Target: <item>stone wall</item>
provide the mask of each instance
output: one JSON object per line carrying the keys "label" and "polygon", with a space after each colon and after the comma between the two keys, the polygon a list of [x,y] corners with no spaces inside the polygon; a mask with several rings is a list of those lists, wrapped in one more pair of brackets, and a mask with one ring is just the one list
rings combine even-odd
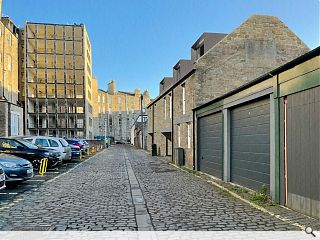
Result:
{"label": "stone wall", "polygon": [[[180,147],[184,149],[185,158],[185,162],[187,167],[192,168],[193,164],[193,141],[192,136],[193,132],[193,112],[192,110],[194,106],[195,96],[195,76],[193,73],[192,75],[185,80],[185,81],[175,88],[173,90],[174,101],[173,102],[173,117],[174,121],[173,138],[174,148],[178,148],[178,125],[180,125]],[[185,114],[183,114],[183,106],[182,99],[183,99],[182,95],[183,93],[182,86],[185,86],[185,101],[186,99],[185,108]],[[190,131],[190,144],[188,148],[188,124]]]}
{"label": "stone wall", "polygon": [[8,135],[8,119],[9,121],[8,114],[8,103],[6,102],[2,102],[1,100],[0,105],[0,120],[1,124],[0,131],[0,137],[7,137]]}
{"label": "stone wall", "polygon": [[165,95],[164,94],[163,98],[158,101],[153,105],[154,107],[154,143],[157,144],[157,151],[158,155],[162,156],[171,155],[172,153],[171,149],[172,149],[171,137],[170,137],[172,129],[172,123],[171,125],[172,120],[170,116],[170,93],[169,93]]}
{"label": "stone wall", "polygon": [[[161,132],[164,129],[172,129],[173,150],[178,147],[178,126],[180,126],[180,146],[184,149],[185,155],[185,160],[187,167],[193,168],[193,116],[192,109],[199,105],[222,95],[230,91],[295,58],[305,53],[310,49],[276,17],[264,15],[253,15],[240,26],[215,45],[195,62],[195,72],[177,86],[173,87],[171,91],[173,98],[173,105],[172,109],[173,119],[173,124],[164,119],[164,98],[168,99],[168,94],[163,96],[155,102],[149,107],[148,116],[150,120],[152,119],[152,107],[154,107],[154,125],[149,121],[148,130],[151,133],[154,127],[154,143],[157,144],[158,152],[159,156],[165,156],[166,138]],[[185,85],[186,103],[186,110],[184,115],[182,109],[182,85]],[[188,148],[188,124],[190,129],[190,145]],[[169,104],[167,100],[167,108],[169,108]]]}
{"label": "stone wall", "polygon": [[265,15],[253,15],[241,25],[212,48],[195,63],[196,67],[196,105],[206,102],[222,95],[236,88],[293,59],[309,51],[308,47],[286,26],[276,17]]}
{"label": "stone wall", "polygon": [[23,108],[9,103],[4,101],[0,101],[0,123],[1,121],[0,130],[0,137],[7,137],[12,135],[11,132],[10,127],[11,129],[11,111],[18,113],[20,117],[19,120],[19,131],[20,135],[23,135],[24,132],[22,131],[24,130],[23,125]]}

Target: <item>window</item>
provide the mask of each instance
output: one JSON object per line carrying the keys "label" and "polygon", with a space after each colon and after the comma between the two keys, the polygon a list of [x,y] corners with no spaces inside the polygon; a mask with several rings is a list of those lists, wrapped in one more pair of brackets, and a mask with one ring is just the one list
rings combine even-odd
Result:
{"label": "window", "polygon": [[172,117],[172,97],[170,93],[169,98],[169,114],[171,120]]}
{"label": "window", "polygon": [[48,142],[49,140],[50,147],[59,147],[58,141],[57,143],[55,140],[49,139]]}
{"label": "window", "polygon": [[119,122],[118,120],[119,126],[121,126],[122,122],[121,118],[119,118]]}
{"label": "window", "polygon": [[181,141],[180,136],[181,138],[180,133],[180,125],[178,125],[178,147],[181,147]]}
{"label": "window", "polygon": [[103,114],[105,114],[105,106],[103,106]]}
{"label": "window", "polygon": [[59,141],[63,147],[68,147],[69,145],[69,144],[66,140],[62,139],[59,139]]}
{"label": "window", "polygon": [[8,45],[11,46],[12,46],[12,36],[10,33],[8,36]]}
{"label": "window", "polygon": [[166,107],[167,109],[166,102],[166,98],[164,98],[164,117],[165,121],[167,116],[166,115]]}
{"label": "window", "polygon": [[183,114],[185,114],[186,106],[185,102],[186,104],[185,93],[185,84],[183,84],[182,87],[182,108]]}
{"label": "window", "polygon": [[204,55],[204,45],[203,43],[200,47],[200,57]]}
{"label": "window", "polygon": [[102,101],[104,104],[105,102],[105,96],[103,96]]}
{"label": "window", "polygon": [[84,126],[84,120],[83,119],[79,119],[78,117],[77,122],[77,128],[83,128]]}
{"label": "window", "polygon": [[93,123],[93,122],[92,118],[89,118],[89,126],[92,127]]}
{"label": "window", "polygon": [[101,109],[99,105],[98,109],[98,113],[101,113]]}
{"label": "window", "polygon": [[100,103],[100,95],[98,95],[98,103]]}
{"label": "window", "polygon": [[190,130],[191,126],[191,125],[189,122],[187,125],[187,145],[190,150],[191,146],[191,136],[190,132],[191,128]]}
{"label": "window", "polygon": [[48,141],[45,139],[37,138],[35,142],[36,145],[43,147],[50,147]]}
{"label": "window", "polygon": [[17,141],[9,139],[1,139],[0,142],[0,147],[9,149],[12,148],[22,147],[24,146]]}
{"label": "window", "polygon": [[19,127],[20,123],[20,114],[16,112],[11,111],[11,136],[18,136],[20,135],[20,131]]}
{"label": "window", "polygon": [[122,102],[122,101],[121,97],[118,97],[118,104],[121,104]]}
{"label": "window", "polygon": [[12,59],[11,55],[8,55],[8,71],[12,71]]}

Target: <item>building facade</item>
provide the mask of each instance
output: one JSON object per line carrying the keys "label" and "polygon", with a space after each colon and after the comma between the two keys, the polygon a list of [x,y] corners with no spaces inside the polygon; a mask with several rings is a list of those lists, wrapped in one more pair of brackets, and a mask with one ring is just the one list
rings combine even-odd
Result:
{"label": "building facade", "polygon": [[93,133],[92,83],[92,58],[90,41],[84,24],[65,25],[59,24],[35,23],[27,22],[24,31],[22,31],[21,38],[24,42],[21,52],[21,62],[24,68],[21,72],[21,83],[20,90],[25,108],[25,123],[27,135],[50,135],[62,137],[75,137],[93,139]]}
{"label": "building facade", "polygon": [[320,122],[320,47],[319,47],[267,73],[244,85],[194,109],[195,123],[195,133],[194,137],[196,144],[194,151],[195,155],[194,162],[195,170],[201,171],[227,182],[231,182],[258,191],[265,185],[268,192],[276,202],[316,218],[320,218],[320,190],[319,186],[320,172],[320,154],[319,150]]}
{"label": "building facade", "polygon": [[[183,148],[186,166],[194,169],[194,148],[197,143],[193,143],[194,125],[193,108],[209,100],[234,89],[268,71],[285,63],[303,54],[310,49],[276,17],[263,15],[253,15],[230,34],[224,35],[203,34],[191,48],[191,60],[182,60],[175,65],[173,75],[174,83],[155,99],[148,107],[148,132],[150,136],[148,147],[153,143],[157,145],[158,154],[162,156],[172,155],[176,148]],[[165,119],[169,116],[169,120]]]}
{"label": "building facade", "polygon": [[[19,30],[11,20],[10,18],[6,17],[2,17],[0,23],[0,95],[0,119],[2,126],[0,130],[0,136],[4,137],[11,136],[18,136],[23,134],[23,109],[18,97],[19,93],[19,89],[18,87],[19,83],[18,72],[19,67],[18,60],[18,48]],[[0,3],[0,10],[1,8],[1,1]]]}
{"label": "building facade", "polygon": [[108,85],[107,91],[100,89],[98,91],[96,102],[95,112],[94,123],[96,127],[94,130],[94,136],[100,138],[107,137],[116,142],[130,143],[131,139],[131,129],[134,123],[140,114],[145,111],[146,106],[150,103],[150,98],[149,93],[146,89],[142,94],[139,89],[135,89],[134,92],[116,91],[116,83],[113,79]]}

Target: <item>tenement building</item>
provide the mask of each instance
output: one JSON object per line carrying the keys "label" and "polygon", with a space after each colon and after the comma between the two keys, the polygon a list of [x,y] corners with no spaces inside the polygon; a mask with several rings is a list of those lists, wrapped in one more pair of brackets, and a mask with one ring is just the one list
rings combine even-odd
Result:
{"label": "tenement building", "polygon": [[[191,47],[191,60],[181,60],[173,67],[173,79],[165,78],[160,85],[160,95],[147,107],[148,119],[148,147],[156,143],[158,155],[163,156],[173,155],[176,148],[183,148],[185,163],[189,168],[194,168],[194,148],[198,144],[193,142],[195,132],[193,123],[194,118],[192,109],[201,104],[218,97],[295,58],[307,52],[308,48],[295,34],[276,17],[265,15],[253,15],[228,35],[224,34],[204,33]],[[218,124],[213,121],[207,124]]]}
{"label": "tenement building", "polygon": [[94,134],[95,138],[101,138],[108,137],[110,140],[115,142],[130,143],[131,137],[131,129],[136,120],[141,114],[141,112],[145,113],[145,108],[150,102],[149,92],[146,89],[142,94],[139,89],[135,89],[134,92],[116,91],[116,83],[113,79],[108,85],[107,90],[98,89],[95,99],[96,103],[94,109]]}
{"label": "tenement building", "polygon": [[37,23],[27,22],[24,29],[21,34],[21,38],[24,44],[21,50],[21,60],[23,71],[21,71],[21,82],[20,89],[25,108],[25,118],[26,134],[37,135],[51,135],[65,137],[93,138],[92,80],[91,49],[90,41],[84,24],[76,25]]}
{"label": "tenement building", "polygon": [[[11,20],[10,18],[6,17],[2,17],[0,23],[0,94],[0,123],[1,121],[0,136],[2,137],[22,135],[23,133],[23,109],[19,101],[18,94],[19,96],[18,81],[18,48],[19,30]],[[0,10],[1,8],[1,0],[0,2]],[[0,17],[1,15],[1,9],[0,11]]]}

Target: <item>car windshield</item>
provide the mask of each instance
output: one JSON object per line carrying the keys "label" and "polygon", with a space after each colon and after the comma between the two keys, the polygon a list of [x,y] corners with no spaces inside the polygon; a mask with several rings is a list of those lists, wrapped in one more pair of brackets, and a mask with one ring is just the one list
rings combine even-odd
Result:
{"label": "car windshield", "polygon": [[18,140],[18,142],[19,142],[31,149],[38,149],[38,146],[35,145],[31,143],[26,140]]}
{"label": "car windshield", "polygon": [[59,139],[59,140],[63,147],[65,147],[69,146],[68,142],[67,141],[63,139]]}

